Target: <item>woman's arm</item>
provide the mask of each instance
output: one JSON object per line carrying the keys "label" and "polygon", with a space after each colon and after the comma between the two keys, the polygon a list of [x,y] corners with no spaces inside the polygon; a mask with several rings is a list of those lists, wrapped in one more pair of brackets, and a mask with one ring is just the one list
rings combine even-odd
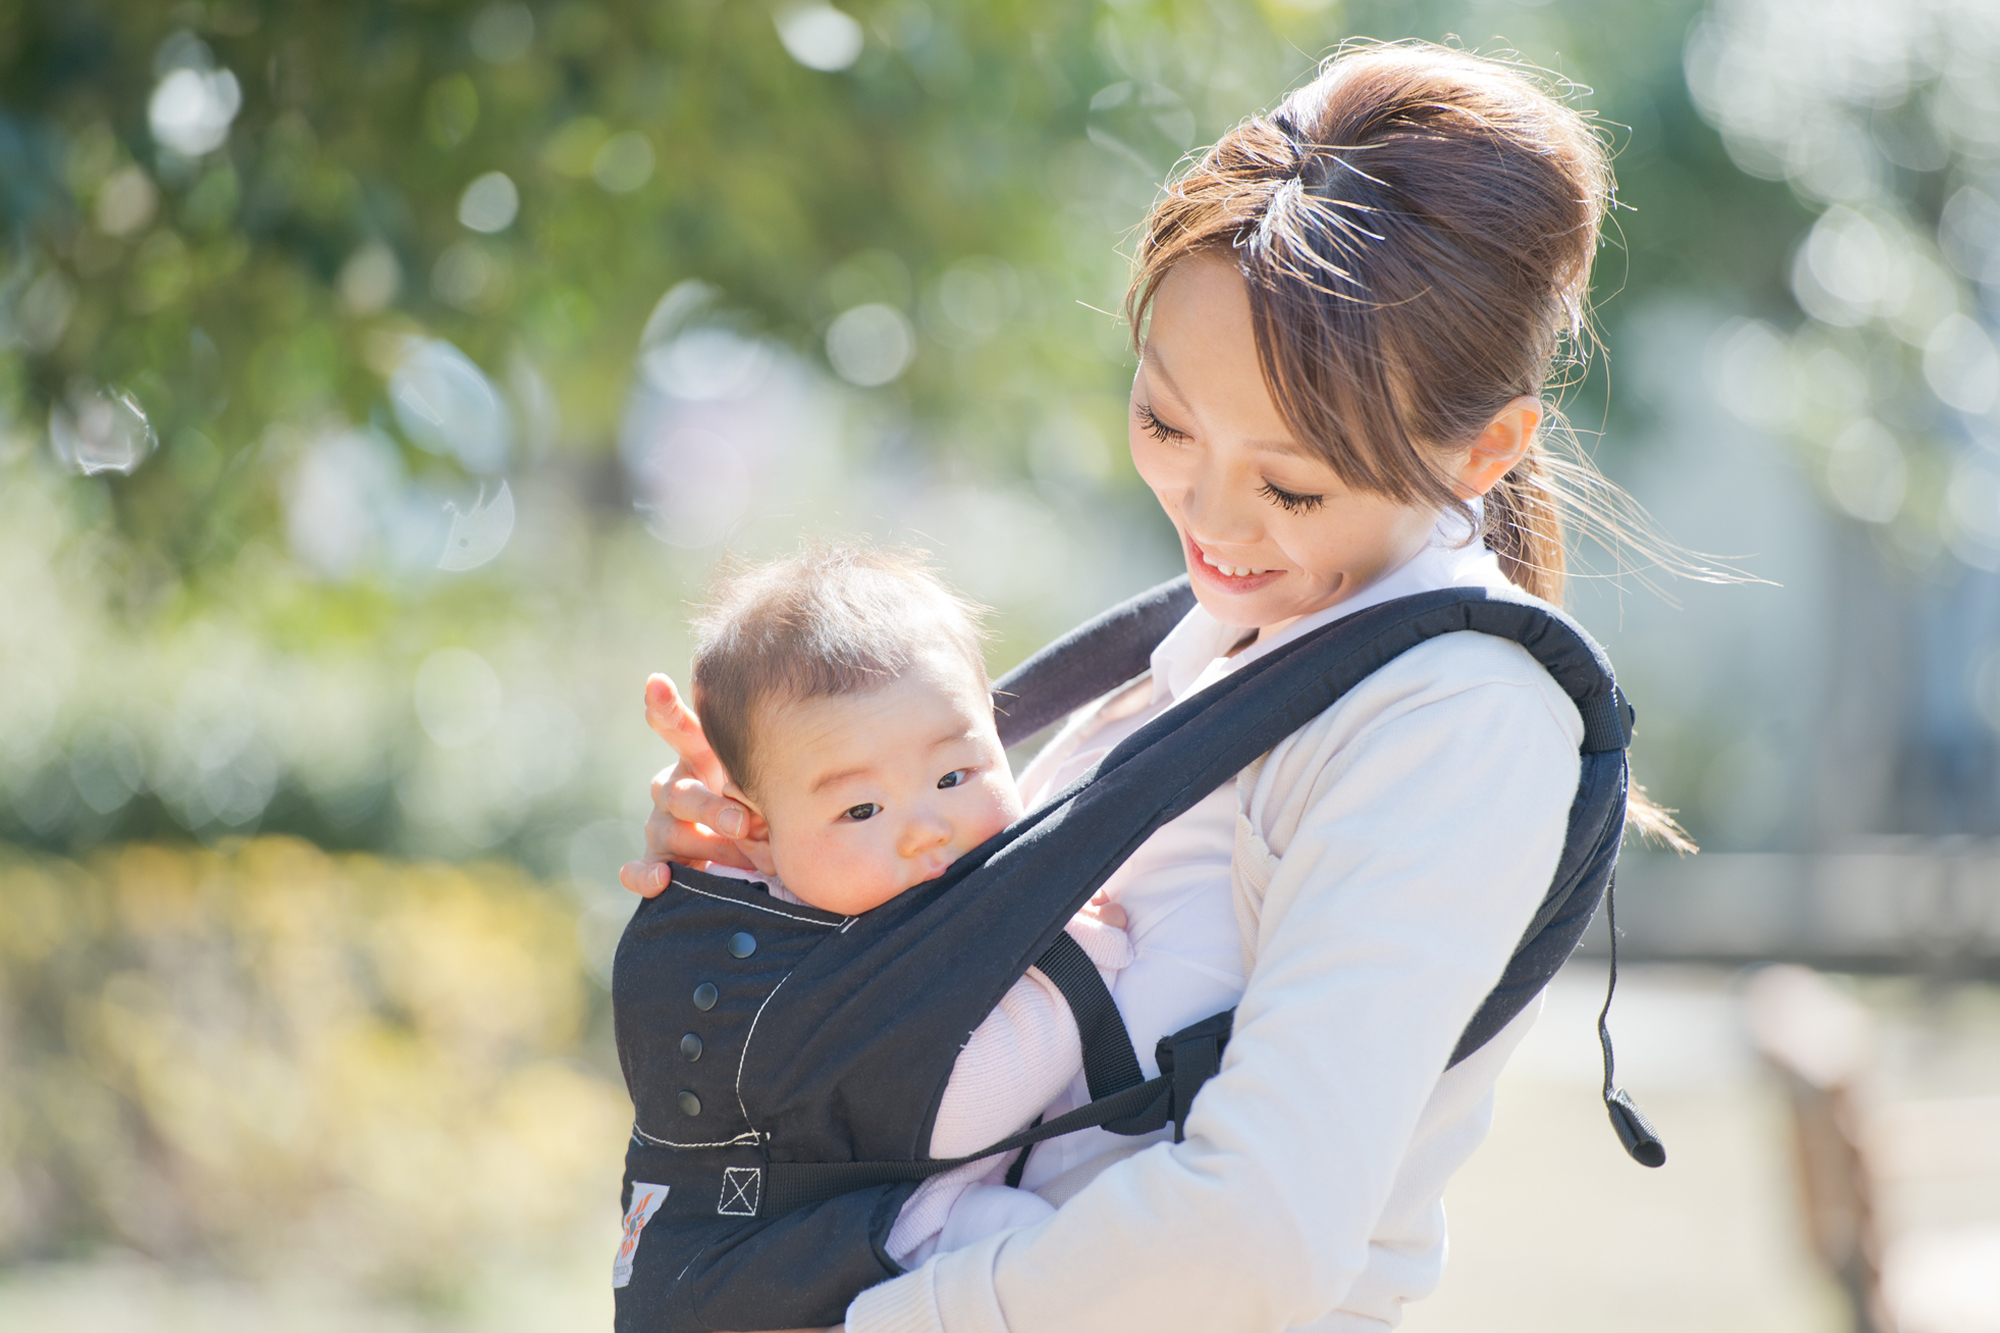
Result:
{"label": "woman's arm", "polygon": [[[1158,1145],[1109,1168],[1048,1221],[953,1253],[858,1298],[848,1312],[851,1333],[927,1330],[1034,1333],[1126,1327],[1168,1331],[1271,1330],[1309,1323],[1338,1308],[1369,1260],[1370,1240],[1424,1109],[1464,1025],[1498,977],[1548,885],[1562,844],[1578,772],[1576,711],[1518,645],[1454,634],[1392,662],[1306,730],[1314,752],[1292,795],[1306,806],[1296,831],[1271,843],[1282,858],[1264,899],[1259,955],[1220,1074],[1197,1098],[1182,1145]],[[1291,768],[1282,746],[1270,767]]]}

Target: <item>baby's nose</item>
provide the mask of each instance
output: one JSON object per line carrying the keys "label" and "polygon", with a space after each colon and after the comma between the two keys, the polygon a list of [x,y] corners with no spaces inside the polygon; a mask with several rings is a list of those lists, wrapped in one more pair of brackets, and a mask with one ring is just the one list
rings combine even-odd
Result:
{"label": "baby's nose", "polygon": [[922,817],[910,820],[903,828],[900,851],[905,857],[916,856],[950,841],[952,834],[950,823],[935,817]]}

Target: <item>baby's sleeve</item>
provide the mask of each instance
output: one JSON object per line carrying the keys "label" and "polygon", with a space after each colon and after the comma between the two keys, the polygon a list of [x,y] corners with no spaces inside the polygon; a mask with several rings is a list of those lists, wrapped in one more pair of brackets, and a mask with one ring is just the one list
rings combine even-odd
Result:
{"label": "baby's sleeve", "polygon": [[[1060,991],[1039,970],[1031,967],[973,1032],[958,1057],[940,1103],[930,1144],[932,1158],[961,1157],[1025,1129],[1081,1072],[1080,1036],[1074,1019]],[[884,1247],[901,1263],[941,1235],[955,1202],[971,1185],[1000,1169],[996,1160],[982,1159],[927,1180],[906,1203]],[[1130,963],[1132,949],[1125,931],[1080,914],[1067,929],[1099,967],[1114,971]]]}

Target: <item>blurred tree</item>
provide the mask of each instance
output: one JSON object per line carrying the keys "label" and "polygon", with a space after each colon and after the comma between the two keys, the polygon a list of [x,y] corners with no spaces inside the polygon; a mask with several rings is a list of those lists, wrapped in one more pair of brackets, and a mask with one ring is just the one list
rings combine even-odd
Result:
{"label": "blurred tree", "polygon": [[[434,647],[536,641],[570,722],[592,735],[627,725],[579,658],[623,674],[677,660],[677,631],[610,624],[663,606],[645,586],[690,587],[750,495],[769,490],[792,526],[848,523],[873,499],[828,499],[855,477],[925,515],[955,574],[999,608],[1009,654],[1165,563],[1157,524],[1124,463],[1120,245],[1179,156],[1276,97],[1343,39],[1419,36],[1519,54],[1565,78],[1618,147],[1623,201],[1598,281],[1613,310],[1676,290],[1787,319],[1789,245],[1812,217],[1790,191],[1739,171],[1690,103],[1680,64],[1694,0],[1468,4],[1405,0],[1130,0],[1086,6],[1031,0],[976,5],[648,3],[16,3],[0,15],[0,214],[10,238],[0,285],[0,464],[23,614],[0,637],[0,665],[26,684],[0,713],[0,830],[54,846],[182,828],[284,827],[330,842],[457,849],[533,840],[532,809],[602,800],[556,782],[452,798],[486,813],[443,821],[410,784],[434,754],[412,712],[412,674]],[[656,425],[660,404],[731,396],[769,411],[763,435],[825,435],[810,448],[743,444],[698,411]],[[1571,399],[1614,463],[1635,411],[1597,373]],[[688,438],[741,454],[676,502],[656,494]],[[234,681],[251,733],[194,743],[223,695],[188,682],[197,665]],[[288,670],[312,727],[287,720],[273,693]],[[666,547],[638,540],[634,505]]]}

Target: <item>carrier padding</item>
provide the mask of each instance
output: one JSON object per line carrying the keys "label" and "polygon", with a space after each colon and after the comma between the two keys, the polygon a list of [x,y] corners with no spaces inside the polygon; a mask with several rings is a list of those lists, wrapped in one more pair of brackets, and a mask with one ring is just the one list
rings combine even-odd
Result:
{"label": "carrier padding", "polygon": [[[965,1038],[1136,846],[1401,653],[1438,635],[1470,629],[1521,642],[1598,726],[1592,728],[1562,869],[1505,979],[1465,1032],[1456,1057],[1474,1050],[1527,1002],[1574,944],[1603,884],[1591,872],[1615,851],[1613,787],[1622,798],[1625,714],[1600,651],[1553,607],[1473,589],[1448,589],[1359,611],[1250,663],[1147,723],[1069,788],[957,862],[945,875],[855,919],[774,905],[751,885],[676,867],[669,889],[639,907],[618,953],[613,987],[620,1045],[639,1120],[633,1153],[671,1143],[732,1142],[732,1148],[647,1151],[627,1179],[672,1184],[674,1201],[714,1208],[729,1198],[727,1172],[735,1163],[924,1161],[939,1100]],[[775,1218],[697,1217],[674,1208],[658,1249],[682,1255],[670,1294],[632,1287],[620,1292],[620,1330],[787,1327],[832,1317],[859,1286],[844,1285],[880,1256],[877,1230],[828,1229],[824,1261],[795,1229],[831,1210],[853,1224],[861,1208],[887,1207],[904,1184],[874,1187]],[[706,1305],[738,1284],[709,1284],[725,1260],[747,1279],[760,1269],[812,1278],[725,1317]],[[1068,710],[1144,670],[1137,637],[1129,654],[1099,678],[1046,663],[1045,682]],[[1132,619],[1164,634],[1168,587]],[[705,1044],[700,1060],[682,1061],[676,1044],[691,1031]],[[693,991],[706,981],[719,992],[710,1010],[693,1008]],[[738,958],[728,943],[738,931],[755,936],[756,950]],[[700,1112],[686,1115],[679,1092],[695,1092]],[[822,1262],[847,1276],[821,1284]],[[656,1245],[650,1225],[639,1252]]]}
{"label": "carrier padding", "polygon": [[[958,862],[946,875],[870,912],[800,960],[792,986],[774,995],[744,1056],[740,1084],[757,1128],[772,1132],[772,1151],[800,1161],[924,1157],[934,1114],[958,1047],[1066,923],[1138,845],[1402,652],[1443,633],[1477,629],[1521,642],[1576,699],[1604,697],[1615,687],[1593,645],[1547,606],[1456,588],[1371,607],[1250,663],[1141,727],[1073,786]],[[885,1104],[925,1108],[920,1118],[876,1117]]]}
{"label": "carrier padding", "polygon": [[1152,652],[1196,603],[1188,577],[1182,576],[1132,598],[1041,649],[993,684],[996,726],[1003,744],[1010,748],[1148,670]]}

